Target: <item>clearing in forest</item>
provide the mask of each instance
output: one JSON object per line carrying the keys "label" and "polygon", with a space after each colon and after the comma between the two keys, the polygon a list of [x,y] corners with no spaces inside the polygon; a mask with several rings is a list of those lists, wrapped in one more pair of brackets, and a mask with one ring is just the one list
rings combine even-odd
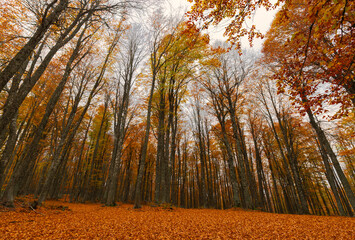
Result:
{"label": "clearing in forest", "polygon": [[47,201],[44,206],[34,211],[21,208],[11,211],[0,211],[0,239],[355,239],[355,219],[346,217],[275,214],[256,211],[246,211],[238,209],[221,210],[207,209],[198,209],[166,208],[145,206],[141,209],[135,210],[132,205],[120,205],[116,207],[104,207],[99,204],[75,204],[57,201]]}

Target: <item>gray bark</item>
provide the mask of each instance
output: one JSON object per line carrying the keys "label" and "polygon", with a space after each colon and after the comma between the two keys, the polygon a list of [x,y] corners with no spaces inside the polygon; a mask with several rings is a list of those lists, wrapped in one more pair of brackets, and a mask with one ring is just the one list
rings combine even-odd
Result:
{"label": "gray bark", "polygon": [[307,109],[306,111],[309,118],[310,122],[316,133],[322,150],[323,147],[325,151],[331,160],[338,176],[344,188],[347,197],[354,211],[355,207],[355,196],[347,179],[331,146],[324,132],[317,122],[316,121],[314,116],[311,110]]}
{"label": "gray bark", "polygon": [[[32,36],[29,40],[22,48],[11,60],[0,74],[0,92],[10,80],[16,73],[20,69],[22,70],[26,67],[22,65],[30,56],[36,47],[50,27],[54,23],[58,20],[62,12],[67,8],[69,1],[67,0],[60,0],[58,4],[54,7],[55,3],[59,0],[54,0],[50,3],[49,3],[44,12],[41,23],[36,30]],[[53,9],[52,12],[48,13]]]}

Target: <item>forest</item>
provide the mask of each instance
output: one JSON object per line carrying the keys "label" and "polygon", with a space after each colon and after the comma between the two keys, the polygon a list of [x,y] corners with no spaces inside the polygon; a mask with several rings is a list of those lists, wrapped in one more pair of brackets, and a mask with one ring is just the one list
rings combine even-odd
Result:
{"label": "forest", "polygon": [[[355,1],[341,0],[212,0],[206,1],[188,0],[190,7],[186,13],[173,15],[160,7],[165,1],[119,0],[8,0],[0,2],[0,202],[3,209],[18,209],[18,199],[29,198],[29,208],[36,212],[49,201],[60,200],[74,204],[99,204],[113,210],[123,204],[132,204],[132,210],[159,207],[166,209],[205,209],[213,215],[213,209],[237,209],[283,214],[338,216],[354,216],[355,208]],[[264,35],[253,25],[245,23],[251,20],[258,8],[277,11],[268,32]],[[214,41],[206,29],[212,26],[222,26],[226,41]],[[251,47],[256,39],[264,39],[261,51],[242,47],[241,39],[248,39]],[[354,235],[355,223],[350,219],[349,239]]]}

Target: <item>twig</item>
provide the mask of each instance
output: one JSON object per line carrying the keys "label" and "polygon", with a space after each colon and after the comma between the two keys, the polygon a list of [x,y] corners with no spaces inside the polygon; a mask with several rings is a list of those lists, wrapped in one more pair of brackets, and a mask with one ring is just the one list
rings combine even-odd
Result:
{"label": "twig", "polygon": [[44,216],[45,216],[45,214],[38,212],[31,206],[30,205],[30,209],[31,209],[35,212]]}

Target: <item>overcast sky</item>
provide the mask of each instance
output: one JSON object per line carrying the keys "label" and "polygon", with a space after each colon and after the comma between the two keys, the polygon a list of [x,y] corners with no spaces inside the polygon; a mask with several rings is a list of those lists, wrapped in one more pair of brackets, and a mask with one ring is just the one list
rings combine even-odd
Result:
{"label": "overcast sky", "polygon": [[[255,23],[257,29],[262,33],[265,34],[269,28],[273,19],[275,14],[276,14],[277,10],[269,11],[264,10],[266,9],[258,9],[253,19],[246,23],[250,26]],[[188,10],[191,5],[187,0],[166,0],[166,9],[173,12],[174,14],[180,12],[182,14]],[[228,24],[222,23],[220,27],[214,27],[209,29],[210,36],[212,41],[215,40],[223,40],[227,39],[223,37],[224,27]],[[254,40],[254,48],[260,50],[262,45],[263,40]],[[249,48],[249,44],[247,39],[242,39],[242,48]]]}

